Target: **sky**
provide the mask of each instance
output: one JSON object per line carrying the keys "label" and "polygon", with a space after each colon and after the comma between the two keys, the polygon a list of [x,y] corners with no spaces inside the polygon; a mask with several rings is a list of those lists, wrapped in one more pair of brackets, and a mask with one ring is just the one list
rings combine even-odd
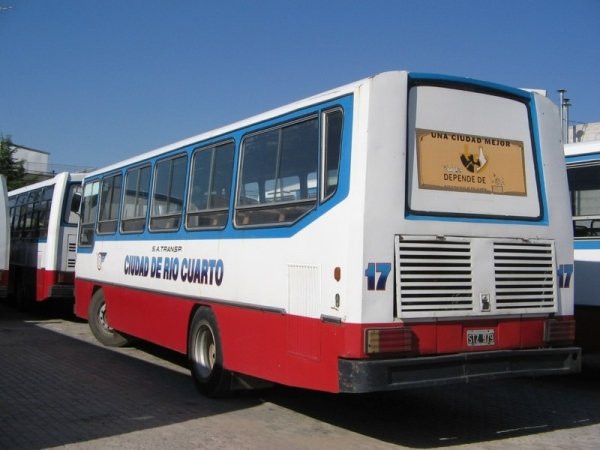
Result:
{"label": "sky", "polygon": [[0,132],[16,144],[50,153],[50,167],[99,168],[130,157],[384,71],[405,70],[469,77],[517,87],[544,89],[556,104],[560,101],[556,90],[565,88],[572,105],[568,117],[573,122],[600,122],[600,0],[195,0],[0,0]]}

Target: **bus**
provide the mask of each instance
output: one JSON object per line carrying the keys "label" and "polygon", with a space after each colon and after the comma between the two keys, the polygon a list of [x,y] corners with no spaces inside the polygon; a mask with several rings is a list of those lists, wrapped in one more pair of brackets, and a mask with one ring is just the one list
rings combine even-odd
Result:
{"label": "bus", "polygon": [[600,335],[597,330],[600,322],[600,140],[584,142],[565,144],[564,148],[567,166],[567,172],[570,191],[574,236],[574,250],[576,281],[575,286],[575,315],[577,323],[577,330],[576,334],[577,342],[584,350],[595,351],[600,350]]}
{"label": "bus", "polygon": [[565,374],[581,370],[580,348],[574,346],[573,290],[569,275],[573,269],[573,254],[568,191],[557,106],[538,94],[489,82],[458,77],[396,71],[382,73],[99,169],[85,176],[76,261],[75,314],[88,321],[93,335],[106,346],[124,345],[135,337],[188,356],[193,379],[201,392],[215,398],[260,381],[335,393],[358,393],[523,375]]}
{"label": "bus", "polygon": [[0,175],[0,299],[7,297],[8,287],[8,279],[10,240],[10,229],[8,219],[8,206],[6,177],[4,175]]}
{"label": "bus", "polygon": [[77,237],[78,213],[81,196],[81,182],[84,174],[62,172],[49,179],[8,192],[8,202],[11,231],[9,293],[21,309],[49,299],[74,299],[74,277]]}

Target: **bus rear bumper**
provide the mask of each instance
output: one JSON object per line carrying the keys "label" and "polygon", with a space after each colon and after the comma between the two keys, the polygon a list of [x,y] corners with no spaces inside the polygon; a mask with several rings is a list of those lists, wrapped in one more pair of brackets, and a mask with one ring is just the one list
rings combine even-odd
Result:
{"label": "bus rear bumper", "polygon": [[70,298],[74,297],[74,285],[65,285],[57,284],[52,286],[49,290],[49,297],[54,298]]}
{"label": "bus rear bumper", "polygon": [[577,347],[518,350],[503,350],[420,357],[374,360],[361,360],[339,359],[339,382],[340,392],[359,393],[421,387],[508,377],[554,375],[581,372],[581,349]]}

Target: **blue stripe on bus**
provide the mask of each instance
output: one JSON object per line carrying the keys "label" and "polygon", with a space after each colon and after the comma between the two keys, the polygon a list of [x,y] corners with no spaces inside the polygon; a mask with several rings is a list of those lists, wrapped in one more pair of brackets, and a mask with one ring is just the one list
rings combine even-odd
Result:
{"label": "blue stripe on bus", "polygon": [[539,220],[536,219],[532,220],[522,220],[514,218],[506,219],[495,217],[479,217],[440,215],[409,214],[404,217],[408,220],[421,221],[430,221],[434,220],[438,222],[456,222],[486,224],[520,225],[535,226],[548,226],[549,224],[547,219]]}
{"label": "blue stripe on bus", "polygon": [[521,99],[530,103],[533,95],[529,92],[524,90],[501,84],[463,77],[425,73],[419,73],[411,72],[408,76],[409,80],[414,81],[422,81],[434,83],[447,82],[450,84],[461,84],[478,87],[482,89],[499,91],[512,96],[521,98]]}
{"label": "blue stripe on bus", "polygon": [[596,250],[600,249],[600,239],[593,239],[579,240],[577,238],[574,242],[574,246],[575,250]]}
{"label": "blue stripe on bus", "polygon": [[599,161],[600,159],[600,151],[592,153],[590,153],[583,155],[579,155],[567,156],[566,159],[566,163],[569,164],[584,162]]}
{"label": "blue stripe on bus", "polygon": [[540,221],[538,223],[545,225],[549,224],[547,209],[546,187],[544,173],[544,162],[541,152],[539,130],[540,129],[538,121],[536,104],[534,100],[534,95],[530,93],[527,93],[529,98],[529,113],[531,116],[531,128],[533,132],[533,143],[535,151],[535,164],[537,171],[537,184],[538,192],[541,196],[540,202],[542,211],[540,211],[541,215]]}

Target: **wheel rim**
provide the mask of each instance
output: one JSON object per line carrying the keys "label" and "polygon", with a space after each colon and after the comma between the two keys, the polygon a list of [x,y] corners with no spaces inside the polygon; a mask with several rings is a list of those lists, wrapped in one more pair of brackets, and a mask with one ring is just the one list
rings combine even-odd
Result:
{"label": "wheel rim", "polygon": [[106,318],[106,303],[103,303],[98,312],[98,322],[102,328],[104,330],[108,333],[112,333],[113,329],[108,325]]}
{"label": "wheel rim", "polygon": [[204,378],[209,378],[213,370],[216,358],[216,350],[217,350],[214,336],[211,329],[207,326],[203,324],[199,329],[196,335],[194,353],[193,353],[195,365],[200,375]]}

